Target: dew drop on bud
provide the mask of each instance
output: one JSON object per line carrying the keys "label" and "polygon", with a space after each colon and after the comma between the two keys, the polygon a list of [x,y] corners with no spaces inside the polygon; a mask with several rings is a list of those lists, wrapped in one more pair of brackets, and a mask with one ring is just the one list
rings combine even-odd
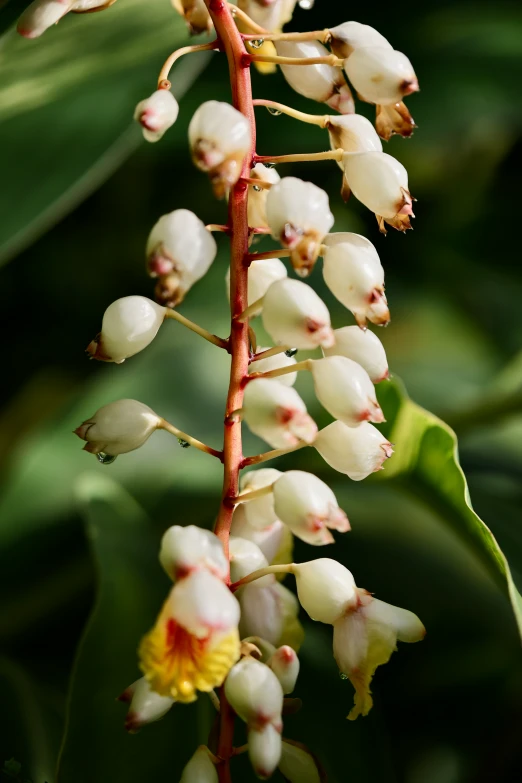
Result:
{"label": "dew drop on bud", "polygon": [[116,459],[116,455],[112,455],[102,452],[98,452],[96,456],[99,462],[104,465],[109,465],[113,463]]}
{"label": "dew drop on bud", "polygon": [[314,0],[299,0],[298,4],[299,8],[303,9],[304,10],[310,10],[313,8],[314,4]]}
{"label": "dew drop on bud", "polygon": [[297,348],[291,348],[284,352],[287,357],[291,358],[295,356],[297,354],[298,350]]}
{"label": "dew drop on bud", "polygon": [[264,43],[264,39],[255,39],[257,40],[253,40],[249,41],[249,46],[254,49],[258,49],[262,47]]}
{"label": "dew drop on bud", "polygon": [[181,438],[178,438],[178,442],[181,447],[185,449],[189,447],[190,445],[187,441]]}
{"label": "dew drop on bud", "polygon": [[279,110],[269,106],[267,109],[270,114],[274,116],[279,116],[283,113]]}
{"label": "dew drop on bud", "polygon": [[258,185],[254,185],[253,188],[253,190],[257,192],[261,192],[263,189],[262,187]]}
{"label": "dew drop on bud", "polygon": [[343,672],[340,672],[339,675],[341,680],[348,680],[348,675]]}

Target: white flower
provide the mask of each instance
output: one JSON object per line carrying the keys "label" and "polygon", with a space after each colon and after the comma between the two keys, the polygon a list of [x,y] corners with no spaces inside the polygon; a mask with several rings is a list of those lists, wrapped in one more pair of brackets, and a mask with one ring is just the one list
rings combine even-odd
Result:
{"label": "white flower", "polygon": [[392,444],[373,426],[367,422],[363,422],[357,427],[350,427],[340,421],[336,421],[319,431],[314,441],[313,445],[328,464],[336,470],[347,475],[353,480],[358,481],[362,480],[372,473],[381,469],[385,460],[391,457],[393,452]]}
{"label": "white flower", "polygon": [[285,778],[290,783],[321,783],[321,778],[315,760],[305,747],[292,741],[284,740],[282,746],[282,752],[279,764],[279,769]]}
{"label": "white flower", "polygon": [[382,232],[384,229],[383,220],[399,230],[411,229],[410,218],[413,214],[412,207],[412,198],[408,188],[408,178],[407,171],[401,163],[391,156],[382,152],[366,152],[364,153],[346,153],[343,158],[344,174],[348,188],[354,193],[355,197],[369,209],[375,213]]}
{"label": "white flower", "polygon": [[179,110],[179,106],[176,100],[170,91],[165,89],[161,89],[156,91],[149,97],[143,100],[137,104],[134,115],[134,119],[139,122],[142,127],[143,135],[146,140],[150,142],[156,142],[160,140],[164,134],[175,122],[178,116]]}
{"label": "white flower", "polygon": [[262,438],[274,448],[284,448],[296,445],[301,441],[312,443],[318,428],[308,413],[304,402],[294,389],[271,379],[257,379],[248,383],[245,392],[243,406],[243,415],[245,421],[253,433]]}
{"label": "white flower", "polygon": [[[236,582],[255,571],[267,566],[268,562],[259,548],[255,543],[239,537],[230,536],[230,578],[232,583]],[[255,581],[256,585],[271,585],[274,579],[274,574],[270,574]]]}
{"label": "white flower", "polygon": [[366,371],[357,363],[343,356],[330,356],[317,360],[311,360],[311,368],[316,396],[323,406],[337,419],[352,427],[357,427],[363,421],[384,422],[383,413],[376,399],[374,387]]}
{"label": "white flower", "polygon": [[204,223],[190,210],[180,209],[162,216],[155,224],[147,240],[146,253],[149,273],[152,277],[168,275],[176,276],[177,285],[173,301],[168,302],[171,306],[180,303],[193,284],[205,275],[216,256],[217,246],[212,234],[207,230]]}
{"label": "white flower", "polygon": [[265,295],[262,314],[263,325],[270,336],[276,343],[302,349],[311,350],[319,346],[328,347],[333,344],[333,332],[331,328],[330,314],[325,304],[311,287],[299,280],[286,278],[272,284]]}
{"label": "white flower", "polygon": [[271,563],[281,549],[286,548],[286,542],[293,537],[280,520],[278,520],[268,527],[263,529],[259,529],[254,527],[247,522],[245,514],[246,503],[237,507],[234,512],[231,530],[231,534],[245,539],[251,541],[257,545],[265,556],[268,562]]}
{"label": "white flower", "polygon": [[93,358],[104,361],[110,361],[120,364],[127,358],[139,352],[149,345],[156,335],[165,317],[166,309],[147,298],[140,296],[127,296],[117,300],[108,307],[103,316],[101,333],[87,346],[87,351]]}
{"label": "white flower", "polygon": [[219,578],[224,579],[228,576],[229,566],[221,541],[215,534],[208,530],[200,528],[194,525],[182,526],[175,525],[168,528],[162,538],[159,557],[161,565],[169,576],[174,580],[179,579],[200,568],[205,568]]}
{"label": "white flower", "polygon": [[285,695],[292,693],[295,687],[299,672],[300,664],[297,654],[293,648],[288,645],[284,645],[275,650],[268,660],[267,664],[277,676],[282,686]]}
{"label": "white flower", "polygon": [[325,356],[339,355],[351,359],[361,365],[366,371],[374,384],[378,383],[389,378],[388,362],[383,344],[373,332],[361,329],[357,326],[346,326],[334,331],[335,342],[333,346],[324,350]]}
{"label": "white flower", "polygon": [[280,730],[269,722],[264,728],[258,729],[252,729],[247,732],[248,748],[249,758],[254,771],[258,778],[265,780],[271,777],[280,761],[282,749],[282,740]]}
{"label": "white flower", "polygon": [[274,510],[278,518],[298,537],[309,544],[318,545],[333,543],[334,539],[330,532],[329,528],[344,532],[350,529],[349,523],[345,513],[340,509],[334,494],[328,486],[313,474],[301,471],[294,470],[285,472],[276,482],[273,487]]}
{"label": "white flower", "polygon": [[[250,305],[262,298],[265,294],[273,282],[287,277],[287,271],[283,262],[280,259],[275,258],[271,259],[266,259],[254,260],[250,265],[248,271],[248,304]],[[226,287],[227,295],[230,299],[230,267],[226,275]]]}
{"label": "white flower", "polygon": [[202,33],[209,32],[213,28],[213,24],[204,0],[171,0],[172,5],[179,14],[185,18],[191,35],[196,35]]}
{"label": "white flower", "polygon": [[[320,102],[324,102],[331,108],[342,114],[349,114],[354,112],[354,102],[349,88],[342,73],[341,69],[327,64],[316,64],[314,65],[281,65],[281,70],[286,80],[294,90],[305,97]],[[328,56],[329,52],[322,44],[316,41],[298,42],[289,42],[277,41],[275,45],[279,56],[298,58],[314,58]]]}
{"label": "white flower", "polygon": [[336,298],[353,313],[358,325],[364,329],[367,320],[380,325],[387,324],[390,318],[387,302],[384,292],[384,270],[376,250],[372,243],[363,236],[347,232],[328,234],[324,241],[326,248],[323,252],[323,276],[327,285]]}
{"label": "white flower", "polygon": [[250,657],[245,657],[233,666],[227,677],[224,687],[226,698],[234,710],[250,729],[261,729],[270,723],[280,730],[282,724],[281,717],[283,702],[283,689],[278,679],[272,670],[266,665]]}
{"label": "white flower", "polygon": [[365,101],[376,104],[388,105],[400,102],[402,98],[418,90],[418,82],[412,66],[407,57],[402,53],[392,49],[388,46],[368,46],[360,48],[356,48],[345,61],[344,68],[350,81],[357,92]]}
{"label": "white flower", "polygon": [[238,627],[240,611],[238,601],[223,582],[204,568],[192,572],[177,582],[171,590],[152,630],[142,639],[139,650],[140,667],[153,690],[163,696],[168,696],[178,701],[187,703],[196,700],[198,690],[207,692],[222,684],[231,667],[239,657],[239,640]]}
{"label": "white flower", "polygon": [[367,715],[372,706],[370,686],[376,668],[387,662],[395,650],[397,641],[412,642],[421,641],[427,632],[418,617],[411,612],[375,599],[365,590],[357,589],[357,604],[348,606],[344,614],[334,622],[333,646],[334,656],[341,672],[349,677],[355,689],[354,707],[348,716],[352,721],[360,715]]}
{"label": "white flower", "polygon": [[193,115],[188,131],[192,157],[196,166],[209,174],[216,196],[222,197],[239,178],[244,159],[249,152],[252,144],[252,137],[250,124],[244,115],[228,103],[215,101],[207,101],[200,106]]}
{"label": "white flower", "polygon": [[101,10],[113,4],[116,0],[34,0],[20,16],[17,26],[17,30],[20,35],[30,39],[38,37],[44,33],[48,28],[55,24],[66,14],[71,11],[79,13],[94,10]]}
{"label": "white flower", "polygon": [[123,399],[108,404],[99,409],[91,418],[85,421],[74,431],[76,435],[87,442],[83,449],[90,453],[95,454],[103,453],[114,456],[134,450],[143,445],[160,424],[161,420],[149,407],[136,400]]}
{"label": "white flower", "polygon": [[[346,152],[355,152],[382,151],[382,143],[378,135],[371,122],[363,116],[358,114],[337,116],[329,116],[326,126],[329,132],[330,144],[333,150],[341,148]],[[339,165],[342,169],[342,161],[339,161]]]}
{"label": "white flower", "polygon": [[[251,500],[243,504],[246,519],[248,524],[255,528],[262,529],[268,527],[277,521],[277,516],[274,509],[274,502],[272,493]],[[240,483],[240,495],[255,490],[271,486],[279,477],[283,475],[281,471],[271,468],[261,468],[261,469],[249,471],[241,476]]]}
{"label": "white flower", "polygon": [[238,0],[237,5],[242,10],[258,25],[269,31],[273,31],[277,30],[280,24],[281,12],[281,0]]}
{"label": "white flower", "polygon": [[371,26],[352,21],[337,26],[329,30],[331,36],[330,45],[333,52],[340,58],[348,58],[352,52],[356,49],[364,47],[380,47],[392,49],[387,39]]}
{"label": "white flower", "polygon": [[[290,367],[296,364],[296,359],[292,356],[287,356],[286,353],[280,353],[264,359],[260,359],[254,362],[250,365],[249,372],[254,373],[264,373],[283,368]],[[293,386],[297,378],[297,372],[293,373],[288,373],[278,376],[278,380],[285,385]],[[260,353],[267,348],[258,347],[257,352]]]}
{"label": "white flower", "polygon": [[119,698],[119,701],[130,702],[125,722],[125,728],[130,733],[135,733],[144,726],[161,719],[170,709],[174,703],[173,699],[169,697],[160,695],[151,690],[150,686],[145,678],[141,678],[128,687]]}
{"label": "white flower", "polygon": [[357,593],[355,583],[351,572],[335,560],[327,558],[320,558],[309,562],[293,565],[293,572],[296,579],[298,598],[301,605],[312,619],[323,623],[332,624],[345,612],[348,606],[354,606],[357,602]]}
{"label": "white flower", "polygon": [[218,783],[218,773],[214,764],[211,758],[209,750],[206,746],[200,746],[183,769],[182,776],[179,783]]}
{"label": "white flower", "polygon": [[274,238],[291,250],[291,259],[294,269],[302,276],[308,275],[312,269],[318,256],[322,240],[335,222],[329,207],[329,201],[326,192],[312,183],[293,177],[285,177],[271,188],[266,199],[266,212],[268,224]]}
{"label": "white flower", "polygon": [[[266,202],[269,191],[269,189],[257,186],[258,190],[254,185],[249,185],[248,190],[248,223],[251,228],[268,226],[266,215]],[[257,163],[250,173],[250,177],[274,185],[280,181],[280,177],[274,167],[268,167],[261,163]]]}

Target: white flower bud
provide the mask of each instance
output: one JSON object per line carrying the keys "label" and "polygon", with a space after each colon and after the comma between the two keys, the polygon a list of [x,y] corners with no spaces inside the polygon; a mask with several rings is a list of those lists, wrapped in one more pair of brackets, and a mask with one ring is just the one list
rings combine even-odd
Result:
{"label": "white flower bud", "polygon": [[340,355],[353,360],[362,366],[366,371],[374,384],[378,383],[389,378],[388,362],[383,344],[373,332],[361,329],[357,326],[347,326],[334,331],[335,342],[333,346],[323,350],[326,356]]}
{"label": "white flower bud", "polygon": [[369,103],[387,105],[399,103],[402,98],[418,90],[418,82],[411,63],[405,55],[389,47],[378,47],[370,46],[356,49],[345,61],[344,68],[350,81],[362,98]]}
{"label": "white flower bud", "polygon": [[266,202],[266,212],[268,224],[274,238],[291,250],[291,259],[294,269],[302,276],[308,275],[312,269],[318,256],[322,240],[335,222],[329,207],[329,201],[326,192],[312,183],[293,177],[285,177],[270,189]]}
{"label": "white flower bud", "polygon": [[[354,112],[354,102],[349,88],[342,73],[341,69],[327,64],[316,64],[314,65],[281,65],[281,70],[286,80],[294,90],[305,97],[320,102],[324,102],[331,108],[342,114],[349,114]],[[330,54],[326,47],[316,41],[287,42],[278,40],[275,44],[278,56],[297,58],[311,58],[324,57]]]}
{"label": "white flower bud", "polygon": [[280,682],[285,695],[292,693],[296,684],[300,667],[300,663],[297,654],[293,648],[288,645],[283,645],[274,652],[267,662],[267,664],[276,675]]}
{"label": "white flower bud", "polygon": [[328,464],[336,470],[347,475],[354,481],[359,481],[364,479],[372,473],[382,469],[384,461],[393,455],[393,445],[373,426],[367,422],[363,422],[357,427],[350,427],[340,421],[335,421],[320,431],[314,441],[314,446]]}
{"label": "white flower bud", "polygon": [[322,558],[300,564],[294,564],[293,570],[296,580],[298,596],[301,605],[313,620],[329,624],[333,624],[349,607],[355,605],[357,601],[357,595],[355,583],[351,572],[338,562],[328,558]]}
{"label": "white flower bud", "polygon": [[[287,271],[283,262],[280,259],[274,258],[272,259],[260,259],[251,263],[248,270],[248,304],[250,305],[262,298],[265,294],[273,282],[287,277]],[[226,289],[228,298],[230,298],[230,267],[226,275]]]}
{"label": "white flower bud", "polygon": [[161,719],[170,709],[174,703],[173,699],[169,697],[161,695],[151,690],[150,685],[144,677],[131,684],[118,699],[121,701],[130,701],[130,703],[125,722],[125,729],[130,733],[135,733],[144,726]]}
{"label": "white flower bud", "polygon": [[282,746],[282,753],[279,765],[280,771],[289,783],[321,783],[321,778],[314,757],[303,746],[284,740]]}
{"label": "white flower bud", "polygon": [[87,352],[95,359],[114,362],[119,364],[142,350],[152,342],[165,318],[166,308],[157,304],[150,299],[140,296],[127,296],[117,300],[108,307],[103,316],[101,333],[87,346]]}
{"label": "white flower bud", "polygon": [[[275,645],[287,643],[297,647],[301,644],[304,633],[298,619],[299,605],[293,593],[275,579],[275,575],[269,575],[261,579],[257,580],[242,587],[238,592],[238,598],[241,608],[241,617],[239,625],[240,634],[242,638],[253,636],[259,637]],[[271,579],[270,584],[265,582]]]}
{"label": "white flower bud", "polygon": [[74,431],[76,435],[87,442],[83,449],[93,454],[103,453],[114,456],[132,451],[142,446],[157,428],[162,420],[149,407],[136,400],[123,399],[108,404],[99,409],[91,418],[85,421]]}
{"label": "white flower bud", "polygon": [[[264,373],[283,368],[290,367],[296,364],[296,359],[292,356],[288,356],[284,353],[280,353],[267,358],[258,360],[251,364],[249,370],[250,373]],[[277,377],[279,382],[289,386],[293,386],[297,379],[297,372],[293,373],[287,373]],[[267,348],[258,347],[257,352],[260,353]]]}
{"label": "white flower bud", "polygon": [[183,526],[174,525],[168,528],[162,538],[159,557],[162,566],[172,580],[180,579],[200,568],[205,568],[222,580],[228,576],[229,565],[220,540],[213,532],[193,525]]}
{"label": "white flower bud", "polygon": [[189,126],[188,133],[193,161],[200,170],[208,172],[216,195],[222,198],[230,187],[236,183],[239,178],[244,159],[250,150],[252,141],[250,124],[244,115],[228,103],[215,101],[206,101],[195,111]]}
{"label": "white flower bud", "polygon": [[[333,116],[328,117],[328,121],[326,126],[329,132],[330,144],[333,150],[341,148],[346,152],[360,152],[375,151],[382,152],[382,143],[374,127],[370,121],[362,115],[356,114],[351,115]],[[342,161],[337,162],[342,169],[343,166]]]}
{"label": "white flower bud", "polygon": [[412,207],[412,198],[408,188],[408,178],[407,171],[401,163],[391,156],[382,152],[367,152],[363,153],[346,153],[343,158],[344,174],[348,188],[354,193],[355,197],[376,215],[383,231],[382,219],[401,231],[411,227],[410,218],[413,214]]}
{"label": "white flower bud", "polygon": [[294,389],[271,379],[257,379],[248,383],[245,392],[243,406],[243,417],[252,432],[262,438],[274,448],[284,448],[297,445],[301,441],[312,443],[318,428],[308,413],[304,402]]}
{"label": "white flower bud", "polygon": [[149,274],[153,277],[168,275],[176,276],[178,283],[174,296],[174,301],[168,302],[171,306],[180,303],[193,284],[205,275],[216,256],[217,246],[212,234],[207,230],[204,223],[190,210],[180,209],[162,216],[155,224],[147,240],[146,252]]}
{"label": "white flower bud", "polygon": [[234,512],[231,531],[232,535],[243,538],[256,544],[265,556],[268,562],[271,563],[285,543],[285,537],[292,537],[287,528],[278,520],[268,527],[263,529],[258,529],[249,524],[246,519],[245,512],[246,504],[236,507]]}
{"label": "white flower bud", "polygon": [[35,2],[31,3],[22,14],[19,19],[17,25],[17,32],[24,37],[31,39],[38,37],[44,33],[48,28],[55,24],[66,14],[71,10],[76,0],[35,0]]}
{"label": "white flower bud", "polygon": [[311,360],[311,368],[316,396],[323,406],[337,419],[352,427],[358,427],[362,421],[370,421],[379,423],[384,421],[383,413],[376,399],[374,387],[366,371],[357,363],[343,356],[331,356],[316,360]]}
{"label": "white flower bud", "polygon": [[258,25],[269,31],[275,31],[279,26],[281,14],[281,0],[238,0],[237,5],[242,10]]}
{"label": "white flower bud", "polygon": [[200,746],[183,769],[182,776],[179,783],[218,783],[218,773],[214,764],[210,756],[210,752],[206,746]]}
{"label": "white flower bud", "polygon": [[272,284],[265,295],[262,314],[263,325],[270,336],[276,343],[293,347],[300,349],[311,350],[319,346],[328,347],[333,344],[333,332],[331,328],[330,314],[325,304],[311,287],[299,280],[287,278]]}
{"label": "white flower bud", "polygon": [[270,778],[278,765],[281,757],[282,740],[280,731],[270,723],[263,728],[259,730],[252,729],[247,732],[249,758],[256,776],[262,780],[266,780]]}
{"label": "white flower bud", "polygon": [[339,58],[348,58],[355,49],[366,47],[382,47],[392,50],[392,47],[384,36],[370,26],[356,22],[350,21],[329,29],[331,37],[330,44],[332,50]]}
{"label": "white flower bud", "polygon": [[[266,202],[269,191],[269,189],[257,186],[258,190],[254,185],[249,185],[248,190],[248,223],[250,227],[268,227],[266,213]],[[257,163],[250,173],[250,177],[267,183],[276,184],[280,181],[280,177],[274,167],[268,167],[261,163]]]}
{"label": "white flower bud", "polygon": [[209,635],[209,631],[227,631],[238,625],[240,612],[238,601],[221,579],[218,578],[205,569],[194,571],[184,578],[177,582],[170,594],[168,601],[168,609],[177,622],[190,633],[200,639],[205,638]]}
{"label": "white flower bud", "polygon": [[204,0],[171,0],[172,5],[179,14],[185,18],[191,35],[197,35],[201,33],[209,32],[213,28],[213,24]]}
{"label": "white flower bud", "polygon": [[134,115],[134,119],[139,122],[142,127],[143,135],[146,140],[150,142],[156,142],[160,140],[164,134],[175,122],[178,116],[179,110],[179,106],[176,100],[170,91],[165,89],[161,89],[156,91],[149,97],[137,104]]}
{"label": "white flower bud", "polygon": [[76,13],[89,13],[95,9],[100,10],[110,7],[117,0],[75,0],[72,10]]}
{"label": "white flower bud", "polygon": [[[263,529],[271,525],[277,521],[277,516],[274,510],[274,502],[272,493],[260,497],[243,503],[246,519],[248,524],[257,529]],[[257,470],[253,470],[243,474],[240,480],[240,494],[270,486],[282,475],[281,471],[271,468],[262,468]]]}
{"label": "white flower bud", "polygon": [[242,720],[246,722],[249,728],[261,729],[270,723],[279,728],[281,727],[281,716],[283,704],[283,692],[281,684],[272,670],[264,664],[250,657],[244,657],[232,667],[225,682],[225,694],[229,703]]}
{"label": "white flower bud", "polygon": [[[234,583],[240,580],[254,571],[268,566],[268,562],[259,548],[255,543],[239,537],[230,536],[230,580]],[[271,574],[256,581],[256,585],[269,585],[273,583],[275,577]]]}
{"label": "white flower bud", "polygon": [[379,325],[388,324],[390,317],[387,301],[384,292],[384,270],[376,250],[372,243],[363,236],[347,232],[342,232],[326,236],[324,242],[327,248],[323,254],[323,276],[327,285],[336,298],[353,313],[359,326],[364,329],[367,319]]}
{"label": "white flower bud", "polygon": [[343,532],[347,532],[350,528],[346,514],[339,508],[335,495],[327,485],[313,474],[301,471],[294,470],[285,472],[275,483],[273,489],[274,507],[277,517],[298,537],[307,543],[314,545],[321,545],[333,543],[334,539],[330,532],[329,528]]}

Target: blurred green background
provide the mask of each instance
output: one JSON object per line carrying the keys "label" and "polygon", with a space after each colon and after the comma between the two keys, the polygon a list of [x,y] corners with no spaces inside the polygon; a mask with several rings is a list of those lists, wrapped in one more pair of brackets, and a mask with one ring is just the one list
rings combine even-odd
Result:
{"label": "blurred green background", "polygon": [[[105,468],[84,451],[71,431],[103,404],[123,396],[140,399],[182,429],[214,445],[219,445],[229,360],[177,324],[167,324],[150,348],[119,367],[88,362],[82,350],[99,329],[104,308],[119,296],[153,292],[144,269],[144,246],[150,228],[161,214],[181,206],[194,210],[205,222],[223,222],[226,205],[214,203],[206,177],[193,169],[187,152],[186,127],[196,107],[206,99],[230,100],[225,58],[197,55],[176,66],[172,83],[182,106],[178,122],[158,145],[146,145],[131,121],[134,105],[153,90],[158,69],[170,51],[187,41],[184,27],[166,0],[122,0],[106,13],[68,18],[38,41],[18,39],[10,26],[27,2],[0,1],[0,127],[1,151],[0,303],[4,375],[0,424],[0,576],[1,704],[0,763],[13,757],[23,765],[17,780],[52,783],[175,780],[197,744],[205,741],[213,717],[207,700],[172,710],[163,721],[131,737],[123,732],[124,707],[114,699],[137,675],[135,646],[154,618],[169,585],[156,560],[161,532],[172,523],[212,526],[220,489],[220,466],[205,455],[181,449],[164,433]],[[332,556],[349,565],[359,585],[419,614],[429,631],[423,645],[403,646],[374,681],[375,707],[369,717],[347,723],[353,689],[340,679],[331,655],[331,629],[307,622],[299,690],[305,708],[285,724],[286,735],[307,742],[325,763],[331,783],[508,783],[521,777],[522,687],[519,634],[507,590],[516,601],[501,549],[517,582],[522,566],[521,488],[522,466],[522,288],[519,241],[522,15],[519,3],[472,0],[401,5],[379,1],[359,7],[319,0],[311,11],[297,10],[289,30],[321,29],[353,18],[376,27],[413,61],[422,89],[407,102],[419,127],[411,140],[393,139],[385,149],[406,164],[416,205],[415,232],[380,236],[373,216],[353,200],[345,207],[339,196],[340,174],[335,164],[302,164],[280,169],[317,183],[329,192],[337,229],[362,232],[375,243],[385,268],[393,322],[382,336],[393,373],[401,377],[412,399],[454,427],[474,509],[494,534],[500,549],[466,503],[465,484],[453,457],[452,432],[407,401],[398,380],[380,391],[397,453],[381,476],[358,485],[329,470],[310,449],[276,465],[313,470],[331,484],[351,520],[354,531],[320,553],[300,544],[294,557]],[[227,240],[219,237],[220,253],[207,277],[192,290],[180,311],[221,335],[227,332],[226,272]],[[328,146],[323,131],[258,109],[259,154],[323,150]],[[281,76],[254,76],[254,94],[313,112],[322,108],[293,93]],[[310,281],[328,303],[336,327],[352,321],[326,290],[318,267]],[[297,384],[320,425],[330,421],[314,400],[305,378]],[[251,781],[251,773],[240,759],[234,780]],[[246,435],[246,454],[264,449],[260,441]]]}

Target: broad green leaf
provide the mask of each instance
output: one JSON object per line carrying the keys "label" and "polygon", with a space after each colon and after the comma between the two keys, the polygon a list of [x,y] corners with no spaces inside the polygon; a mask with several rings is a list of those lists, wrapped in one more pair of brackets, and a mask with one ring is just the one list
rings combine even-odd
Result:
{"label": "broad green leaf", "polygon": [[178,779],[180,771],[199,743],[206,741],[212,718],[212,709],[206,696],[191,706],[176,705],[159,724],[144,728],[138,735],[128,735],[123,728],[126,707],[115,698],[140,675],[137,665],[136,650],[141,637],[153,623],[171,584],[160,567],[157,556],[159,542],[144,513],[132,498],[110,479],[94,474],[85,474],[77,484],[77,493],[83,509],[98,571],[98,593],[96,603],[79,649],[72,679],[67,722],[57,775],[57,783],[68,783],[123,780],[130,783],[164,779],[167,769],[172,780]]}
{"label": "broad green leaf", "polygon": [[[132,124],[132,113],[137,102],[154,90],[159,69],[170,52],[187,41],[186,25],[167,0],[125,0],[100,13],[66,16],[56,28],[49,29],[41,38],[31,41],[21,38],[12,28],[0,40],[0,127],[3,149],[10,153],[3,156],[0,172],[3,186],[2,223],[0,230],[0,261],[7,261],[65,215],[101,184],[142,141],[141,132]],[[178,98],[182,96],[207,62],[205,54],[187,58],[175,67],[172,75],[173,91]],[[175,125],[163,143],[173,142],[177,137]]]}

